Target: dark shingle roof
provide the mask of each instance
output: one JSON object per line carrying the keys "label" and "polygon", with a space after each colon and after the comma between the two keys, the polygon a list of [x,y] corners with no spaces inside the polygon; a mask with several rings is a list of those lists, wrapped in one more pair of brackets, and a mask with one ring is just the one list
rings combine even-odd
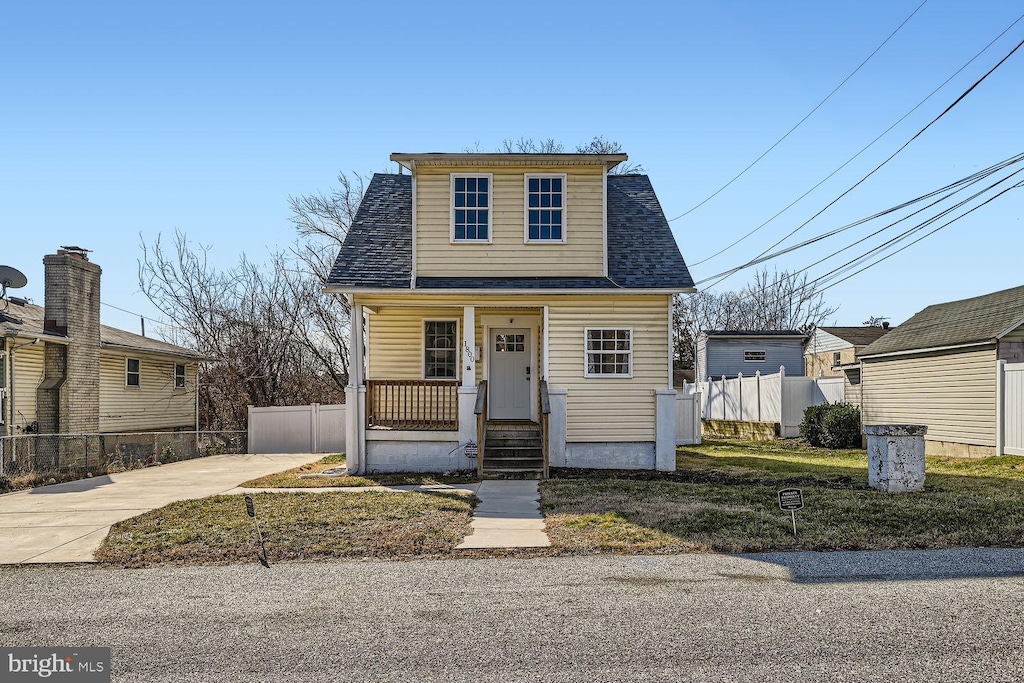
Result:
{"label": "dark shingle roof", "polygon": [[833,335],[855,346],[862,346],[867,345],[873,342],[890,331],[890,328],[886,328],[874,326],[869,327],[862,326],[858,327],[819,327],[818,329],[822,331]]}
{"label": "dark shingle roof", "polygon": [[802,337],[806,334],[798,330],[713,330],[702,332],[706,337],[730,337],[734,336],[755,337],[759,336],[774,337]]}
{"label": "dark shingle roof", "polygon": [[1001,335],[1024,322],[1024,286],[973,298],[929,306],[864,349],[859,357],[882,354],[994,341]]}
{"label": "dark shingle roof", "polygon": [[684,289],[692,288],[694,284],[650,181],[646,175],[610,175],[607,179],[608,255],[609,277],[623,287],[679,288]]}
{"label": "dark shingle roof", "polygon": [[[475,288],[488,289],[596,289],[637,288],[684,289],[693,288],[693,282],[648,177],[643,175],[608,176],[608,249],[609,277],[584,278],[578,277],[507,278],[473,277],[417,278],[417,287],[436,289]],[[328,285],[336,287],[409,288],[411,275],[411,207],[412,203],[411,176],[392,174],[375,174],[367,188],[359,209],[328,279]]]}
{"label": "dark shingle roof", "polygon": [[[148,337],[139,335],[105,325],[100,325],[100,342],[102,347],[115,347],[147,352],[165,354],[185,358],[203,360],[204,356],[193,350]],[[0,314],[0,331],[29,336],[39,335],[54,338],[62,335],[44,333],[44,308],[33,304],[18,305],[12,303],[5,314]]]}
{"label": "dark shingle roof", "polygon": [[355,218],[348,232],[328,279],[329,285],[392,288],[410,288],[412,251],[411,244],[412,205],[411,176],[376,173],[366,189]]}

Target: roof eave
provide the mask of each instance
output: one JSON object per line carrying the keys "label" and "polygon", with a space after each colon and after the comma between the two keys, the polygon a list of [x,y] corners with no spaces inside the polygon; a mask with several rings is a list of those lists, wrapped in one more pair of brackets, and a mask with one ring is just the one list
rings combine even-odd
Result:
{"label": "roof eave", "polygon": [[119,349],[186,359],[199,362],[207,362],[217,360],[215,359],[188,351],[180,352],[162,349],[156,349],[149,347],[114,343],[101,341],[100,348],[106,348]]}
{"label": "roof eave", "polygon": [[617,293],[650,294],[671,294],[696,292],[696,288],[643,288],[621,287],[595,288],[469,288],[408,288],[390,287],[386,288],[364,287],[340,287],[328,285],[323,291],[329,294],[396,294],[419,295],[460,294],[558,294],[613,294]]}
{"label": "roof eave", "polygon": [[863,354],[856,356],[861,360],[907,355],[918,354],[977,347],[996,344],[998,339],[991,339],[960,344],[922,348],[907,349],[888,352],[874,353],[867,355]]}
{"label": "roof eave", "polygon": [[412,172],[420,165],[444,166],[467,165],[490,166],[526,165],[599,165],[609,169],[629,159],[627,154],[531,153],[407,153],[395,152],[390,155],[390,159]]}

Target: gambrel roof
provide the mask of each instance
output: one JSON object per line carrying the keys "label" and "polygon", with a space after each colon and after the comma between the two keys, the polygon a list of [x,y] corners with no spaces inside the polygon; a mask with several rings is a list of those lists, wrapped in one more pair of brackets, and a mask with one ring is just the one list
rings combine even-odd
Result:
{"label": "gambrel roof", "polygon": [[862,358],[873,356],[929,349],[937,349],[993,342],[1024,324],[1024,286],[968,299],[929,306],[865,348],[858,356]]}
{"label": "gambrel roof", "polygon": [[[681,291],[693,289],[694,284],[647,175],[609,175],[607,179],[608,257],[608,277],[495,277],[418,277],[415,285],[421,289],[610,289],[665,289]],[[412,177],[407,175],[377,173],[371,180],[327,281],[328,288],[339,290],[358,288],[410,288],[412,268]]]}

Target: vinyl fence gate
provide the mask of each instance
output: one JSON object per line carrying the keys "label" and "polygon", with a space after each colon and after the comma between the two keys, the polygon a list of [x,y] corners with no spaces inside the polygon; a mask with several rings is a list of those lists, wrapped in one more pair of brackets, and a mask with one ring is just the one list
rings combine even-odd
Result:
{"label": "vinyl fence gate", "polygon": [[1001,443],[997,443],[997,454],[1017,455],[1024,456],[1024,363],[1008,363],[999,360],[997,375],[997,401],[1002,402],[997,408],[998,431]]}
{"label": "vinyl fence gate", "polygon": [[248,452],[254,454],[281,453],[339,453],[345,451],[345,405],[313,405],[255,408],[250,406],[248,410]]}

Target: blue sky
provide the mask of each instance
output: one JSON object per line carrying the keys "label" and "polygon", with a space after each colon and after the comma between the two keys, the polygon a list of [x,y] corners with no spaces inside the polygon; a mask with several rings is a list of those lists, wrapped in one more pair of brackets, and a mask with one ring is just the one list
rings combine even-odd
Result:
{"label": "blue sky", "polygon": [[[103,301],[157,318],[136,282],[139,241],[178,230],[211,248],[214,261],[228,266],[244,251],[255,260],[292,242],[287,197],[331,188],[338,171],[394,171],[389,152],[461,151],[475,144],[495,150],[506,137],[556,138],[570,148],[599,134],[616,141],[649,173],[668,217],[681,214],[714,192],[800,120],[918,6],[922,0],[769,2],[716,1],[663,3],[268,3],[15,3],[0,22],[0,159],[0,263],[24,270],[31,282],[21,293],[42,303],[42,256],[65,244],[82,245],[103,268]],[[682,254],[691,265],[718,251],[786,206],[904,114],[1022,14],[1023,8],[1011,0],[930,0],[838,93],[753,169],[701,208],[672,223]],[[1015,190],[899,255],[827,291],[838,324],[857,324],[874,314],[899,322],[930,304],[1021,285],[1023,189]],[[797,234],[790,243],[902,202],[1024,150],[1024,47],[968,97],[875,176]],[[692,270],[699,280],[752,258],[836,197],[913,135],[1024,38],[1023,20],[967,69],[856,161],[753,237]],[[869,231],[865,228],[776,260],[778,268],[801,268]],[[138,318],[104,306],[103,322],[138,331]],[[742,272],[720,286],[736,289],[748,280]],[[841,261],[831,261],[811,271],[812,278]]]}

